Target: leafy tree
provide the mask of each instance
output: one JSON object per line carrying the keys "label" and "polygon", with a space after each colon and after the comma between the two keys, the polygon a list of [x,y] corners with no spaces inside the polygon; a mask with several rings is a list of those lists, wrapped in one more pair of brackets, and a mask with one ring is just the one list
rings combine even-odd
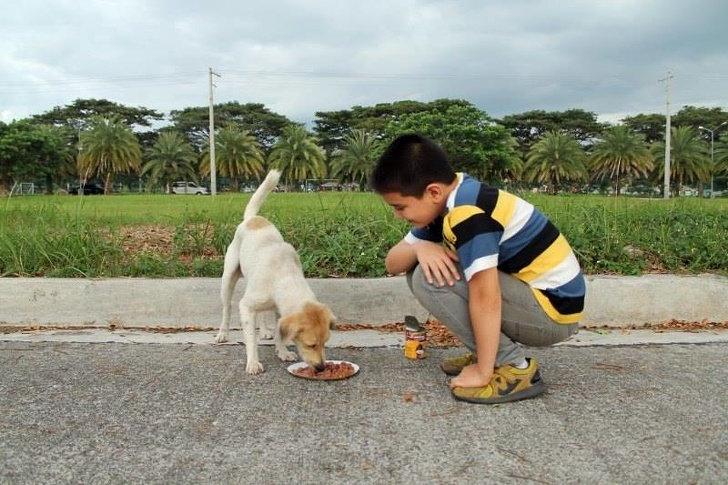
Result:
{"label": "leafy tree", "polygon": [[582,180],[586,172],[585,161],[586,157],[585,153],[576,140],[567,134],[553,131],[545,134],[543,138],[534,144],[528,154],[524,167],[524,176],[527,181],[546,184],[550,192],[555,193],[558,184],[564,181]]}
{"label": "leafy tree", "polygon": [[141,160],[141,150],[137,139],[128,126],[116,118],[107,118],[97,117],[92,119],[89,129],[81,133],[79,154],[77,158],[78,169],[84,180],[94,175],[104,179],[104,188],[106,195],[110,192],[114,174],[139,171]]}
{"label": "leafy tree", "polygon": [[457,170],[464,170],[483,179],[513,175],[518,171],[519,163],[515,142],[504,127],[493,122],[486,113],[470,105],[452,104],[443,111],[436,110],[405,115],[396,120],[391,121],[386,130],[387,139],[392,139],[399,135],[407,133],[419,133],[433,139],[443,147],[452,161],[453,167]]}
{"label": "leafy tree", "polygon": [[348,110],[329,112],[317,112],[314,130],[321,144],[330,156],[337,150],[343,149],[344,143],[344,137],[354,129],[361,129],[369,133],[376,139],[381,139],[385,137],[385,132],[389,123],[399,120],[405,116],[420,113],[443,113],[452,106],[474,107],[468,101],[453,99],[439,99],[428,103],[409,100],[405,100],[392,103],[382,103],[367,107],[355,106]]}
{"label": "leafy tree", "polygon": [[338,151],[333,158],[331,164],[332,175],[361,184],[366,183],[369,175],[382,151],[381,142],[377,140],[370,134],[363,130],[354,130],[344,137],[344,148]]}
{"label": "leafy tree", "polygon": [[[220,130],[215,136],[216,162],[216,171],[222,176],[232,178],[234,187],[239,188],[239,180],[260,176],[263,171],[264,159],[262,150],[255,136],[235,125],[228,125]],[[208,148],[203,155],[200,171],[202,175],[206,176],[210,175],[210,156]]]}
{"label": "leafy tree", "polygon": [[[214,105],[215,125],[216,129],[231,125],[239,126],[253,134],[262,148],[268,151],[281,134],[283,129],[291,123],[289,119],[282,115],[272,112],[262,104],[256,103],[239,104],[237,101]],[[209,134],[209,108],[205,106],[200,106],[171,111],[170,118],[176,130],[184,134],[199,151],[203,151],[208,144]]]}
{"label": "leafy tree", "polygon": [[64,133],[62,129],[47,125],[37,125],[28,120],[23,120],[0,126],[0,185],[7,188],[17,181],[35,181],[40,179],[45,180],[46,192],[52,192],[54,182],[58,181],[61,176],[65,175],[69,164],[70,152],[67,146]]}
{"label": "leafy tree", "polygon": [[619,125],[606,129],[601,140],[596,143],[590,158],[590,167],[595,179],[609,178],[613,183],[615,194],[619,196],[621,180],[625,177],[646,177],[653,168],[653,158],[652,154],[646,145],[643,136],[633,132],[626,125]]}
{"label": "leafy tree", "polygon": [[[671,155],[670,168],[671,180],[677,184],[677,194],[685,183],[704,182],[709,179],[710,169],[710,161],[707,144],[690,125],[671,128]],[[658,142],[653,147],[653,153],[658,169],[658,177],[664,177],[665,142]]]}
{"label": "leafy tree", "polygon": [[142,169],[141,174],[149,176],[150,182],[154,185],[163,184],[168,194],[170,191],[170,183],[176,180],[197,180],[196,169],[197,155],[193,148],[189,145],[179,133],[171,131],[161,132],[153,147],[147,151],[147,160]]}
{"label": "leafy tree", "polygon": [[310,178],[321,178],[326,175],[325,154],[324,150],[316,144],[315,140],[302,125],[294,124],[285,128],[280,138],[273,147],[269,158],[270,166],[281,170],[283,179],[289,184],[295,181],[300,181]]}
{"label": "leafy tree", "polygon": [[50,124],[56,126],[68,126],[77,132],[88,128],[95,118],[101,117],[109,119],[114,118],[125,125],[150,128],[153,121],[162,120],[164,115],[152,109],[141,107],[130,107],[104,99],[77,99],[73,102],[63,107],[57,106],[45,113],[32,117],[35,122],[43,124]]}
{"label": "leafy tree", "polygon": [[354,130],[358,128],[356,126],[359,120],[356,118],[353,110],[340,110],[342,111],[322,112],[315,112],[314,130],[320,142],[320,145],[330,156],[338,150],[344,149],[344,138]]}
{"label": "leafy tree", "polygon": [[[697,130],[700,125],[709,128],[716,127],[725,121],[728,121],[728,112],[718,107],[714,108],[698,107],[686,105],[670,118],[672,127],[687,126]],[[666,118],[664,114],[654,113],[652,114],[640,114],[624,118],[622,122],[636,132],[645,136],[646,142],[651,143],[659,141],[664,141],[666,122]],[[704,138],[709,139],[709,134],[701,134]]]}
{"label": "leafy tree", "polygon": [[[709,108],[705,107],[685,106],[672,118],[672,123],[676,126],[689,126],[697,131],[699,126],[701,126],[712,129],[718,126],[722,123],[728,121],[728,113],[719,107]],[[708,141],[710,138],[709,133],[702,134]]]}
{"label": "leafy tree", "polygon": [[90,99],[77,99],[71,103],[64,106],[57,106],[46,112],[32,117],[33,122],[39,124],[48,124],[58,127],[65,128],[66,142],[69,150],[75,150],[78,145],[80,131],[88,130],[93,118],[98,117],[119,119],[124,125],[131,126],[142,147],[151,147],[156,137],[156,132],[150,129],[154,122],[164,119],[164,115],[155,110],[143,107],[136,107],[128,106],[103,99]]}
{"label": "leafy tree", "polygon": [[534,110],[518,114],[505,116],[499,123],[509,129],[512,135],[517,141],[523,152],[527,153],[536,141],[540,140],[546,133],[556,131],[568,134],[573,138],[586,145],[604,130],[604,125],[598,122],[595,113],[577,109],[562,111],[554,111]]}
{"label": "leafy tree", "polygon": [[646,143],[652,143],[664,140],[666,121],[665,115],[661,114],[639,114],[634,116],[626,117],[621,121],[633,131],[644,136]]}

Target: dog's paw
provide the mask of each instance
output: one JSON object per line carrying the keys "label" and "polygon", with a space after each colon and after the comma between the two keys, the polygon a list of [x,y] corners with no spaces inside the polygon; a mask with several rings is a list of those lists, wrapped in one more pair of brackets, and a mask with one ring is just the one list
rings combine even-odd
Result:
{"label": "dog's paw", "polygon": [[264,370],[263,365],[259,362],[248,362],[246,366],[246,372],[249,374],[254,375],[262,373]]}
{"label": "dog's paw", "polygon": [[291,362],[297,360],[298,357],[296,353],[292,351],[285,350],[283,351],[278,351],[277,354],[281,361],[286,362]]}
{"label": "dog's paw", "polygon": [[223,343],[228,341],[228,332],[219,331],[219,332],[215,338],[216,343]]}

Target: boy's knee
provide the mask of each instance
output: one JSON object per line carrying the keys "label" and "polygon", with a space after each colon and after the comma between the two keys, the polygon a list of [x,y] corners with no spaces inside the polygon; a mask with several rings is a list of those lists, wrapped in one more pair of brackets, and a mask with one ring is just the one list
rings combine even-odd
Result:
{"label": "boy's knee", "polygon": [[414,287],[420,284],[421,280],[425,280],[421,269],[419,265],[416,265],[414,268],[406,273],[406,280],[410,289],[414,294]]}
{"label": "boy's knee", "polygon": [[408,272],[406,276],[408,285],[413,294],[418,300],[422,300],[426,295],[430,293],[433,286],[427,282],[420,265],[416,265],[414,269]]}

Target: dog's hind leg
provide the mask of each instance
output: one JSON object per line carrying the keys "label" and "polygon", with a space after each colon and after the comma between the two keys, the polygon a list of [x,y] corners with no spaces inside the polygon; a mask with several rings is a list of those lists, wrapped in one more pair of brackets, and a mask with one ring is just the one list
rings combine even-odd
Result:
{"label": "dog's hind leg", "polygon": [[219,343],[228,341],[231,304],[232,296],[237,282],[242,275],[238,257],[239,245],[236,238],[230,245],[226,251],[225,258],[220,295],[222,303],[222,320],[220,328],[215,340]]}
{"label": "dog's hind leg", "polygon": [[258,342],[255,318],[255,312],[248,307],[244,296],[240,303],[240,316],[244,337],[244,341],[246,349],[246,372],[250,374],[258,374],[264,371],[263,365],[259,362],[258,351]]}

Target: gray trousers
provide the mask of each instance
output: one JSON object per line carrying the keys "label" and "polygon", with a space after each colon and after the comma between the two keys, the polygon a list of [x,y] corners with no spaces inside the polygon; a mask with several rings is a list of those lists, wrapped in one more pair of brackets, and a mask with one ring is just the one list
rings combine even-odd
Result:
{"label": "gray trousers", "polygon": [[[500,338],[496,360],[496,367],[509,363],[520,363],[526,357],[520,343],[530,346],[547,346],[564,340],[577,332],[578,324],[560,324],[553,321],[540,306],[528,285],[509,274],[499,271],[499,281],[502,295],[501,316],[502,317]],[[474,352],[476,347],[470,316],[468,301],[468,285],[462,272],[462,268],[458,265],[461,277],[453,286],[438,287],[427,282],[419,265],[407,274],[407,282],[417,300],[438,320],[460,339],[467,348]]]}

